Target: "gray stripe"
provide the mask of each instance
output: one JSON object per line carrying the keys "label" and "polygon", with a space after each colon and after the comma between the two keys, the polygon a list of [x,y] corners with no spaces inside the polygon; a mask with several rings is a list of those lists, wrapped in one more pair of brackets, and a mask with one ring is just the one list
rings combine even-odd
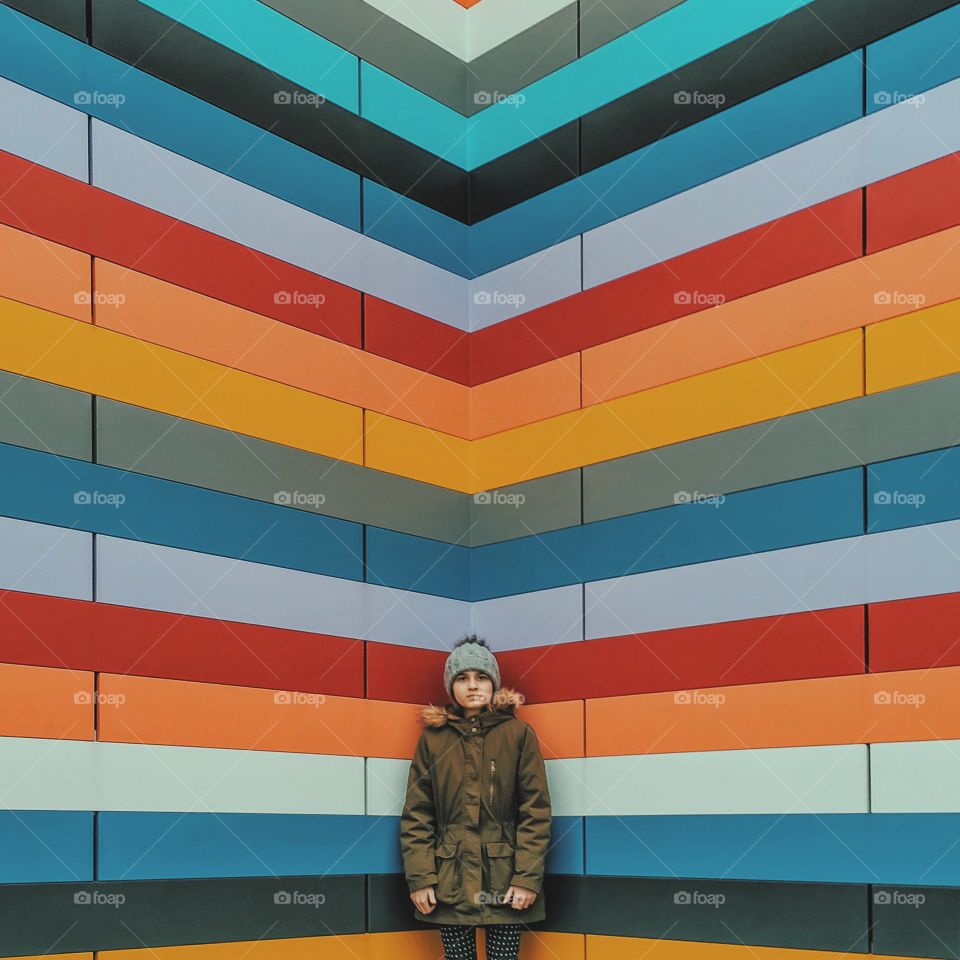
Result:
{"label": "gray stripe", "polygon": [[481,94],[509,95],[577,59],[578,49],[576,4],[559,11],[467,64],[452,54],[360,0],[339,0],[335,3],[318,4],[313,0],[263,0],[268,6],[467,117],[493,103]]}
{"label": "gray stripe", "polygon": [[300,494],[307,498],[289,505],[308,511],[451,543],[464,543],[469,519],[469,498],[460,493],[278,444],[170,416],[101,397],[97,399],[98,461],[102,464],[273,503],[279,493]]}
{"label": "gray stripe", "polygon": [[594,465],[584,467],[584,523],[675,504],[677,494],[724,494],[955,445],[960,441],[960,375],[953,375],[703,437]]}
{"label": "gray stripe", "polygon": [[[480,498],[104,398],[97,398],[98,463],[273,503],[278,492],[323,493],[324,501],[303,500],[300,509],[449,543],[478,546],[547,532],[580,524],[580,477],[583,473],[583,522],[592,522],[672,505],[678,494],[729,493],[960,444],[960,376],[956,374],[592,465],[500,488]],[[0,371],[0,441],[90,461],[91,412],[88,394]]]}
{"label": "gray stripe", "polygon": [[0,371],[0,442],[76,459],[88,461],[92,460],[92,404],[91,395],[38,380]]}
{"label": "gray stripe", "polygon": [[684,0],[580,0],[580,37],[581,57],[680,4]]}

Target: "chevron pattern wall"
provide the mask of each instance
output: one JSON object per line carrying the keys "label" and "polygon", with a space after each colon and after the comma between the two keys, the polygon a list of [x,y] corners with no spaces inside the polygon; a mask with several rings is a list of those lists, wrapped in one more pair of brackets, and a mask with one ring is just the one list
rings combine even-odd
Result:
{"label": "chevron pattern wall", "polygon": [[0,7],[0,956],[122,960],[438,960],[440,935],[411,916],[397,828],[422,705],[446,700],[441,671],[450,647],[468,631],[487,638],[545,753],[554,811],[545,919],[523,934],[522,960],[825,960],[853,955],[960,959],[960,3],[945,0],[9,0]]}

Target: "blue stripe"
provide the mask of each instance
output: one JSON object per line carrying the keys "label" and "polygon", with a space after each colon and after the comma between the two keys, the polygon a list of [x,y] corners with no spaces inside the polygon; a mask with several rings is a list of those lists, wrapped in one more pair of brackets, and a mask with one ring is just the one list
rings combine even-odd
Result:
{"label": "blue stripe", "polygon": [[363,182],[364,208],[364,233],[373,238],[466,278],[472,278],[474,274],[470,265],[470,241],[472,228],[457,220],[448,217],[414,200],[407,198],[366,178]]}
{"label": "blue stripe", "polygon": [[863,472],[859,467],[735,493],[709,500],[699,500],[472,549],[471,553],[471,587],[474,601],[757,553],[860,535],[863,531]]}
{"label": "blue stripe", "polygon": [[[707,54],[807,5],[812,0],[689,0],[552,73],[469,119],[370,64],[362,63],[362,117],[467,170],[474,169]],[[146,4],[244,56],[356,112],[355,58],[292,21],[263,8],[253,0],[143,0]]]}
{"label": "blue stripe", "polygon": [[953,447],[873,464],[868,469],[867,507],[869,532],[878,532],[960,519],[960,449]]}
{"label": "blue stripe", "polygon": [[[476,277],[857,119],[860,115],[861,67],[859,54],[851,54],[657,142],[657,150],[642,149],[470,227],[376,185],[365,183],[365,226],[369,236],[465,277]],[[360,178],[353,173],[5,7],[0,7],[0,69],[9,79],[351,229],[360,231]],[[960,13],[953,8],[868,47],[869,107],[878,89],[910,93],[960,76],[960,50],[949,51],[948,36]],[[77,103],[75,97],[82,92],[125,96],[125,103]]]}
{"label": "blue stripe", "polygon": [[81,811],[2,810],[0,816],[0,883],[37,883],[93,880],[93,813]]}
{"label": "blue stripe", "polygon": [[654,149],[643,148],[472,226],[470,237],[471,268],[479,275],[605,224],[861,118],[862,109],[862,62],[858,52],[844,57],[658,141]]}
{"label": "blue stripe", "polygon": [[5,78],[272,195],[359,232],[360,226],[360,177],[322,157],[278,137],[59,32],[27,18],[5,6],[0,6],[0,72]]}
{"label": "blue stripe", "polygon": [[860,814],[597,816],[586,817],[586,874],[650,877],[689,877],[713,879],[960,886],[960,814]]}
{"label": "blue stripe", "polygon": [[468,227],[409,200],[400,200],[393,192],[366,182],[365,195],[371,205],[365,217],[367,234],[466,277],[479,276],[768,157],[862,118],[862,56],[855,52],[658,141],[655,151],[645,147]]}
{"label": "blue stripe", "polygon": [[869,45],[867,49],[867,109],[870,114],[960,77],[960,45],[956,42],[960,33],[960,6],[953,6],[944,11]]}
{"label": "blue stripe", "polygon": [[[99,880],[122,880],[287,875],[403,873],[399,841],[399,818],[356,815],[104,812],[99,815]],[[553,845],[547,855],[546,870],[555,873],[583,873],[581,817],[554,817],[552,827]]]}
{"label": "blue stripe", "polygon": [[367,528],[366,553],[368,582],[400,589],[466,601],[470,601],[470,548],[437,541],[371,526]]}
{"label": "blue stripe", "polygon": [[4,516],[299,570],[352,580],[363,580],[361,524],[237,496],[0,443],[0,509]]}

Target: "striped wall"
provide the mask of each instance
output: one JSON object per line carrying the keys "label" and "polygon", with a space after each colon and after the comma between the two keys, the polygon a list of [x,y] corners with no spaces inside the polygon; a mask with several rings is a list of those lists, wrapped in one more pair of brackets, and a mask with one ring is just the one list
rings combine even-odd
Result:
{"label": "striped wall", "polygon": [[414,918],[402,871],[397,827],[422,704],[443,701],[442,664],[466,631],[487,637],[545,754],[554,814],[545,890],[547,918],[523,935],[523,960],[825,960],[856,955],[960,959],[960,6],[946,0],[345,0],[6,0],[0,4],[0,771],[0,957],[62,956],[65,960],[282,960],[440,956],[438,933]]}

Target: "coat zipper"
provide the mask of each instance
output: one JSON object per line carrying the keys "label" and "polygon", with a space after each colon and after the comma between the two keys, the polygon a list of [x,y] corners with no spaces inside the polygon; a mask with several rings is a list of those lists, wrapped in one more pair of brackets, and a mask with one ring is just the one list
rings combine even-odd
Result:
{"label": "coat zipper", "polygon": [[489,796],[489,802],[492,808],[493,801],[494,787],[495,764],[495,760],[491,759],[490,762],[490,773]]}

